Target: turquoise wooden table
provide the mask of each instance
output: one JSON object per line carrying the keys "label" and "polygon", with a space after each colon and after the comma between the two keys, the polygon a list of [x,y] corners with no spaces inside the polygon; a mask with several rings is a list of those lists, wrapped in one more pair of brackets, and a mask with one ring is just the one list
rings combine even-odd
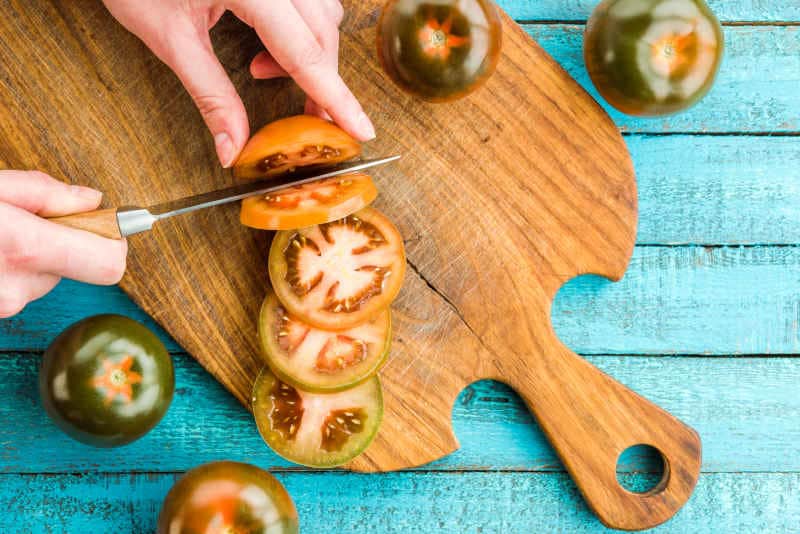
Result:
{"label": "turquoise wooden table", "polygon": [[[638,174],[640,213],[638,245],[624,281],[614,284],[592,276],[575,279],[561,290],[552,311],[556,330],[566,344],[624,383],[658,403],[694,427],[704,440],[703,473],[693,497],[674,519],[655,530],[662,532],[800,532],[800,1],[713,0],[710,4],[725,25],[726,55],[717,84],[701,104],[687,113],[662,119],[638,120],[611,113],[626,137]],[[453,410],[453,423],[463,449],[439,462],[414,471],[383,475],[307,471],[283,462],[263,445],[247,412],[118,290],[64,282],[50,295],[0,326],[0,532],[151,533],[162,499],[180,472],[206,461],[227,459],[251,462],[274,471],[295,499],[305,533],[390,532],[598,532],[604,529],[587,507],[515,393],[495,382],[479,382],[464,390]],[[153,432],[133,445],[113,450],[97,450],[73,442],[56,429],[41,409],[36,384],[41,352],[58,332],[81,317],[104,312],[123,313],[156,328],[175,356],[177,390],[168,415]],[[591,89],[581,56],[582,28],[594,0],[504,0],[499,3],[584,86]],[[633,455],[620,465],[622,479],[641,484],[653,464]]]}

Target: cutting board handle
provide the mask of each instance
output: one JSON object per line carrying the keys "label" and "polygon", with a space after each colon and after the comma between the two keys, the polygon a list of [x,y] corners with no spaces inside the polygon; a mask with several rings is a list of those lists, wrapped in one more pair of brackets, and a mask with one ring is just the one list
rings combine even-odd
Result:
{"label": "cutting board handle", "polygon": [[[535,359],[510,385],[516,389],[536,418],[589,505],[605,525],[616,529],[635,530],[651,528],[667,520],[677,512],[689,498],[698,479],[701,465],[701,443],[697,433],[670,414],[614,380],[558,342],[550,345],[556,353]],[[634,493],[623,488],[617,480],[616,467],[621,453],[633,445],[650,445],[660,452],[664,461],[664,475],[658,484],[645,493]]]}

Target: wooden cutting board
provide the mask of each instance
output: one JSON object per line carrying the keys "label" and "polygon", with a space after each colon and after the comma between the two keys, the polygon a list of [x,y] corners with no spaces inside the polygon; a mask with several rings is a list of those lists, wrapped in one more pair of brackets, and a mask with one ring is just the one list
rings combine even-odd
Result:
{"label": "wooden cutting board", "polygon": [[[634,245],[637,213],[634,171],[622,137],[602,109],[510,19],[504,16],[504,53],[496,73],[480,91],[458,103],[429,105],[405,96],[384,76],[376,60],[374,40],[379,1],[350,1],[342,35],[341,72],[376,123],[379,138],[363,147],[366,158],[401,153],[402,162],[374,173],[381,193],[376,205],[396,222],[406,239],[409,267],[404,289],[394,307],[396,330],[391,360],[381,374],[385,392],[385,418],[375,443],[349,467],[361,471],[386,471],[422,465],[453,452],[458,446],[450,424],[451,407],[460,391],[476,379],[491,378],[508,383],[523,397],[592,508],[608,526],[627,529],[651,527],[671,517],[689,497],[700,471],[700,440],[694,431],[594,368],[559,342],[550,324],[551,301],[562,283],[582,273],[596,273],[615,280],[623,275]],[[145,205],[231,184],[233,179],[216,162],[212,143],[195,108],[173,75],[95,1],[11,1],[0,3],[0,168],[39,168],[59,178],[104,189],[109,205]],[[130,238],[129,271],[121,287],[247,407],[252,383],[260,367],[255,320],[267,284],[266,255],[270,235],[240,227],[236,205],[165,222],[155,232]],[[273,119],[301,111],[302,95],[290,82],[255,82],[248,75],[247,62],[261,48],[253,32],[228,15],[213,32],[217,51],[243,96],[254,129]],[[657,447],[665,457],[665,478],[647,494],[629,493],[616,482],[617,457],[627,447],[642,443]]]}

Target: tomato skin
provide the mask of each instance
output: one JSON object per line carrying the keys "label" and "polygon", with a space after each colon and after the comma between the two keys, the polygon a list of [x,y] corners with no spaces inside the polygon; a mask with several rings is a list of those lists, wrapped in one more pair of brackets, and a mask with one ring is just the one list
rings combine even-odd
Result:
{"label": "tomato skin", "polygon": [[389,0],[383,8],[377,27],[378,56],[387,75],[404,91],[430,102],[448,102],[463,97],[480,87],[493,74],[500,55],[502,40],[502,23],[493,2],[488,0]]}
{"label": "tomato skin", "polygon": [[[377,374],[349,389],[340,392],[320,394],[307,392],[284,383],[272,373],[268,367],[264,367],[255,381],[252,398],[252,409],[261,437],[274,452],[289,461],[315,468],[330,468],[345,464],[366,450],[377,434],[383,415],[383,402],[382,387]],[[359,428],[337,433],[342,440],[335,446],[326,448],[324,432],[329,423],[335,427],[356,420]],[[337,420],[337,415],[343,417],[354,416],[358,419]]]}
{"label": "tomato skin", "polygon": [[351,159],[359,155],[361,151],[360,144],[342,129],[330,122],[317,117],[306,115],[299,115],[278,120],[268,124],[255,133],[244,147],[233,167],[235,176],[242,178],[264,178],[289,172],[296,167],[318,164],[334,164]]}
{"label": "tomato skin", "polygon": [[377,189],[369,176],[362,173],[352,173],[272,193],[265,196],[251,197],[243,200],[240,218],[241,224],[254,228],[268,230],[286,230],[306,227],[329,222],[346,217],[370,204],[378,195]]}
{"label": "tomato skin", "polygon": [[248,464],[226,461],[206,464],[192,469],[179,479],[169,492],[164,502],[158,519],[157,534],[203,534],[211,532],[228,532],[240,534],[295,534],[299,532],[298,515],[292,500],[281,483],[267,472]]}
{"label": "tomato skin", "polygon": [[46,412],[63,431],[78,441],[98,447],[111,447],[127,444],[143,436],[159,422],[169,407],[174,389],[174,372],[170,356],[161,341],[143,325],[126,317],[115,315],[99,315],[82,320],[69,327],[54,340],[44,354],[39,376],[40,395]]}
{"label": "tomato skin", "polygon": [[[328,333],[305,324],[290,315],[282,306],[273,292],[269,290],[261,308],[258,325],[258,331],[263,355],[272,372],[281,380],[305,391],[316,393],[338,392],[352,387],[375,375],[388,359],[391,342],[391,313],[388,308],[366,323],[348,331]],[[347,365],[320,368],[316,364],[306,363],[302,347],[318,346],[326,333],[328,337],[323,348],[342,335],[363,345],[363,359]],[[280,339],[276,327],[279,322],[285,328]],[[297,343],[295,347],[288,349],[280,344],[279,339],[289,345]],[[299,342],[294,339],[295,332],[300,338]]]}
{"label": "tomato skin", "polygon": [[[335,311],[326,307],[326,302],[312,307],[306,306],[307,296],[300,293],[293,287],[291,280],[297,273],[292,273],[288,258],[295,251],[292,247],[294,241],[303,240],[312,235],[320,232],[321,225],[289,231],[281,231],[276,234],[271,245],[269,255],[269,274],[271,283],[276,295],[285,308],[294,316],[315,327],[327,330],[346,330],[364,322],[375,316],[390,305],[401,289],[406,267],[404,244],[398,230],[387,217],[375,209],[368,207],[343,220],[326,224],[331,226],[357,219],[378,229],[384,239],[384,244],[375,249],[387,257],[375,266],[382,268],[384,273],[379,290],[353,309]],[[322,276],[323,285],[337,281],[335,277],[328,279],[323,271]],[[309,244],[313,243],[314,239],[308,238]],[[333,263],[342,264],[338,258]],[[320,246],[324,244],[320,238]]]}
{"label": "tomato skin", "polygon": [[662,116],[689,108],[705,96],[712,86],[722,60],[724,39],[718,20],[702,0],[605,0],[596,7],[587,24],[584,42],[584,59],[593,84],[608,103],[624,113],[639,116]]}

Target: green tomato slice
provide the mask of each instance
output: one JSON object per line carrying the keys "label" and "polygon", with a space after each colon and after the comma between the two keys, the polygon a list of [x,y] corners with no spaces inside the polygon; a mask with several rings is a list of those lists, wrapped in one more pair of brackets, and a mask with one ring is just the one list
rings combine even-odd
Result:
{"label": "green tomato slice", "polygon": [[350,389],[336,393],[319,394],[304,391],[281,381],[266,366],[257,377],[253,393],[253,411],[259,431],[263,439],[277,454],[290,461],[310,467],[323,468],[334,467],[347,463],[365,450],[375,437],[383,415],[382,388],[377,375]]}
{"label": "green tomato slice", "polygon": [[339,391],[350,388],[375,374],[387,359],[391,341],[391,314],[388,308],[364,323],[343,331],[332,331],[316,328],[291,315],[280,302],[273,292],[269,291],[261,307],[258,328],[263,354],[272,371],[283,381],[307,391],[321,393]]}

